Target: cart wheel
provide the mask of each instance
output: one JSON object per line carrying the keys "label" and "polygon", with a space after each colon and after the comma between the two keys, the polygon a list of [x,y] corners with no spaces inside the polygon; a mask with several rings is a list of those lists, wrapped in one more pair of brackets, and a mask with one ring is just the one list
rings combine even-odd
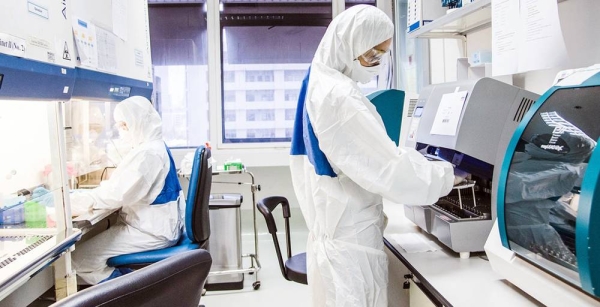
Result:
{"label": "cart wheel", "polygon": [[253,288],[254,290],[258,290],[260,288],[261,284],[261,282],[259,281],[255,281],[253,284]]}

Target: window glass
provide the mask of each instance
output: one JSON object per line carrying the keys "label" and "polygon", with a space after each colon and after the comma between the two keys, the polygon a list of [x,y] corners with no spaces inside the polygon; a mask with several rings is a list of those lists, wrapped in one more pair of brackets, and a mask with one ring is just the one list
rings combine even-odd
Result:
{"label": "window glass", "polygon": [[224,102],[235,102],[236,100],[236,92],[234,91],[225,91],[224,94]]}
{"label": "window glass", "polygon": [[[293,128],[293,118],[289,119],[288,112],[295,113],[299,89],[319,43],[331,19],[331,3],[324,2],[318,3],[296,2],[293,6],[279,3],[256,3],[250,4],[224,2],[221,14],[222,35],[223,87],[223,115],[230,110],[238,110],[246,114],[245,118],[238,116],[235,121],[224,121],[222,129],[225,133],[235,127],[237,134],[223,133],[223,143],[286,142],[291,141],[291,135],[287,130]],[[231,97],[229,91],[237,91],[235,104],[229,103]]]}
{"label": "window glass", "polygon": [[209,139],[207,51],[207,35],[206,16],[202,8],[202,3],[181,5],[149,5],[149,22],[154,81],[153,102],[163,121],[163,137],[169,147],[194,147],[204,143]]}
{"label": "window glass", "polygon": [[286,109],[285,112],[285,120],[293,120],[295,119],[296,109]]}
{"label": "window glass", "polygon": [[236,120],[236,111],[234,110],[226,110],[224,114],[224,121],[229,122],[235,122]]}
{"label": "window glass", "polygon": [[253,71],[246,71],[245,74],[246,78],[246,82],[272,82],[273,80],[273,71],[257,70]]}
{"label": "window glass", "polygon": [[288,82],[291,81],[302,81],[304,78],[306,74],[306,71],[304,70],[288,70],[284,71],[284,81]]}
{"label": "window glass", "polygon": [[273,101],[274,99],[274,90],[246,90],[246,101],[249,102],[253,102],[258,101],[256,102],[267,101]]}
{"label": "window glass", "polygon": [[271,121],[275,120],[275,110],[273,109],[257,109],[255,110],[247,110],[246,113],[246,120],[249,121]]}
{"label": "window glass", "polygon": [[287,89],[289,90],[285,90],[285,101],[297,101],[298,99],[299,93],[299,89]]}
{"label": "window glass", "polygon": [[224,82],[235,82],[235,71],[225,71],[224,70],[223,75]]}

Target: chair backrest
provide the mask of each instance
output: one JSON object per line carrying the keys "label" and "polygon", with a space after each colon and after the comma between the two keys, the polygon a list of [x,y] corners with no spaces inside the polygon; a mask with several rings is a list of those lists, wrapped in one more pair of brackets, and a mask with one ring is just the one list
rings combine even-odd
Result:
{"label": "chair backrest", "polygon": [[76,307],[99,306],[105,307],[120,306],[166,306],[197,307],[200,301],[203,287],[208,275],[212,262],[211,255],[205,250],[199,249],[178,254],[121,277],[102,283],[84,290],[55,303],[50,307]]}
{"label": "chair backrest", "polygon": [[209,200],[212,182],[212,165],[207,161],[211,158],[211,153],[210,149],[200,145],[196,150],[194,156],[188,191],[186,204],[185,221],[186,235],[188,239],[201,245],[209,240],[210,232],[209,209]]}
{"label": "chair backrest", "polygon": [[289,223],[289,219],[291,216],[289,202],[285,197],[277,196],[271,196],[273,197],[268,197],[261,200],[257,203],[257,208],[264,217],[266,221],[269,233],[271,234],[275,245],[275,248],[281,270],[284,277],[289,280],[283,260],[277,235],[277,229],[275,221],[273,217],[272,212],[277,206],[281,205],[285,222],[286,247],[288,259],[292,257]]}

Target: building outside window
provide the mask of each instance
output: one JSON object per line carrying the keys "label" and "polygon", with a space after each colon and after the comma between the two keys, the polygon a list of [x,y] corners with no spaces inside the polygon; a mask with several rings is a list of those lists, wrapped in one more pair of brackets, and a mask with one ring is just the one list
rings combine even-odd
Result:
{"label": "building outside window", "polygon": [[294,120],[296,115],[296,109],[285,109],[285,119],[286,121],[290,120]]}
{"label": "building outside window", "polygon": [[235,122],[236,120],[236,111],[234,110],[226,110],[224,113],[224,121],[227,122]]}
{"label": "building outside window", "polygon": [[249,70],[245,72],[246,80],[246,82],[273,82],[273,71],[269,70]]}
{"label": "building outside window", "polygon": [[[223,106],[224,115],[228,110],[245,111],[246,118],[237,117],[235,122],[223,122],[223,143],[250,143],[289,142],[292,134],[287,130],[293,128],[293,116],[297,103],[298,91],[318,45],[331,19],[331,2],[296,1],[293,5],[278,3],[232,3],[224,0],[221,14],[222,64],[223,74],[232,74],[236,78],[224,77],[223,88],[224,93]],[[226,102],[231,98],[225,97],[227,91],[237,91],[237,100],[234,105]],[[225,132],[234,128],[238,130],[235,136]]]}
{"label": "building outside window", "polygon": [[285,90],[285,100],[288,101],[292,101],[297,102],[299,93],[299,89],[287,89],[289,90]]}
{"label": "building outside window", "polygon": [[306,70],[286,70],[284,73],[284,81],[288,82],[293,81],[302,81],[304,78],[307,72]]}
{"label": "building outside window", "polygon": [[248,129],[247,132],[247,138],[274,138],[276,134],[274,129]]}
{"label": "building outside window", "polygon": [[249,121],[274,121],[275,119],[275,110],[273,109],[254,109],[256,110],[248,109],[250,110],[246,110],[246,120]]}
{"label": "building outside window", "polygon": [[251,102],[258,101],[256,102],[269,101],[273,101],[274,99],[274,91],[272,90],[247,90],[246,93],[246,101]]}

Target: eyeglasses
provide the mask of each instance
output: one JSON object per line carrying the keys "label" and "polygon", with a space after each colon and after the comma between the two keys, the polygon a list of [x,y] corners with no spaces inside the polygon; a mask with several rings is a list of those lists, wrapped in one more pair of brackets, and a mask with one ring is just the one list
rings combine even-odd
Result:
{"label": "eyeglasses", "polygon": [[384,55],[388,53],[388,51],[384,51],[373,48],[371,48],[371,49],[361,55],[362,59],[368,64],[374,66],[379,65],[381,59]]}

